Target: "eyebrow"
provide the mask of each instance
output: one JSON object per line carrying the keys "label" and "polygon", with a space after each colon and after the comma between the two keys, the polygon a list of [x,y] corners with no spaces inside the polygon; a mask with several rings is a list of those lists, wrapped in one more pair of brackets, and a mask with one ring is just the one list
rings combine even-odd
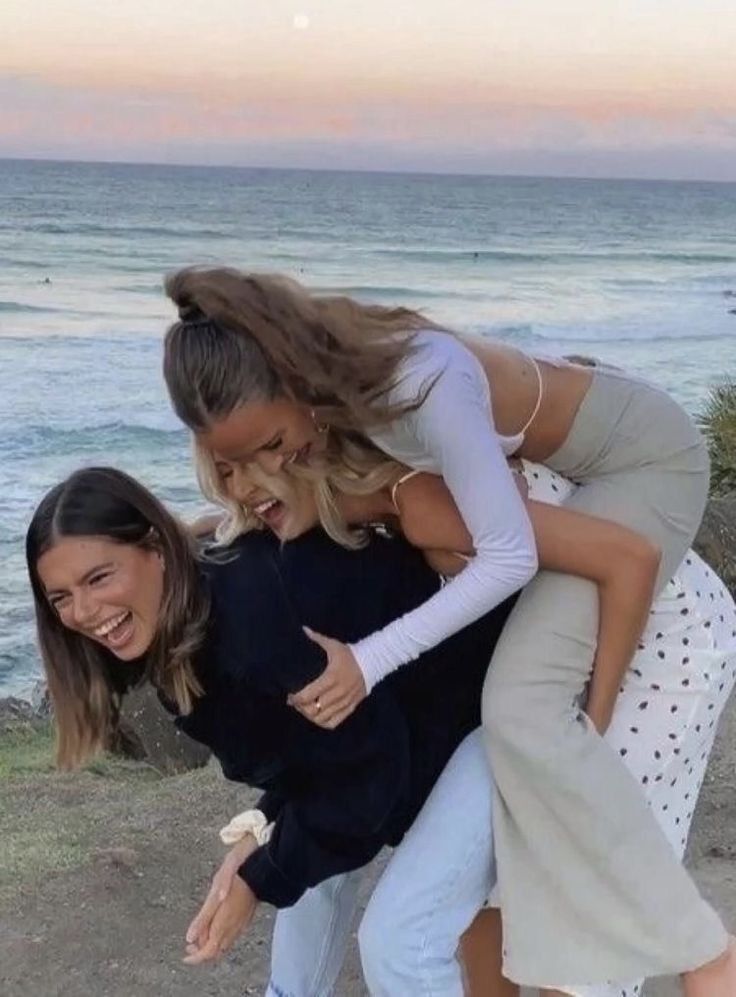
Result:
{"label": "eyebrow", "polygon": [[218,451],[216,457],[213,456],[215,461],[236,462],[244,461],[248,462],[256,452],[262,449],[279,437],[283,437],[285,430],[280,428],[254,447],[244,451],[239,451],[232,455],[227,457],[223,455],[222,451]]}
{"label": "eyebrow", "polygon": [[[79,580],[78,584],[84,584],[95,574],[99,572],[110,568],[114,566],[114,562],[104,562],[104,563],[97,565],[86,572]],[[46,595],[50,600],[53,596],[62,594],[66,589],[53,589],[51,590],[46,590]]]}

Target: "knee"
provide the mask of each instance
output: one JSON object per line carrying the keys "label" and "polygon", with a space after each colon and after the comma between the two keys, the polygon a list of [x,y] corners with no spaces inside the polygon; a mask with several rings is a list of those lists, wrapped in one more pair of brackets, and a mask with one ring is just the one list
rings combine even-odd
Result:
{"label": "knee", "polygon": [[518,756],[528,759],[539,754],[552,760],[558,748],[565,742],[571,728],[584,723],[575,692],[563,683],[532,683],[514,680],[508,671],[496,677],[492,667],[485,682],[482,699],[482,722],[494,774],[498,763],[503,757]]}
{"label": "knee", "polygon": [[387,992],[380,982],[402,975],[401,970],[402,956],[406,958],[410,944],[403,928],[396,904],[375,903],[376,897],[374,896],[361,921],[358,931],[358,946],[365,980],[371,992],[380,993]]}

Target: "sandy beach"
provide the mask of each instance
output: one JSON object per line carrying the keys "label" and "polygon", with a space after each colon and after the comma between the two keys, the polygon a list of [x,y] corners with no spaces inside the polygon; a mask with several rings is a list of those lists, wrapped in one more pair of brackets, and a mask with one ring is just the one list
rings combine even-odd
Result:
{"label": "sandy beach", "polygon": [[[164,777],[145,764],[105,756],[81,773],[59,775],[51,767],[52,736],[48,726],[20,723],[0,730],[0,992],[6,997],[194,997],[262,994],[267,975],[272,912],[264,907],[251,931],[219,965],[194,969],[181,965],[183,933],[223,852],[216,831],[251,798],[246,790],[225,782],[216,763],[182,775]],[[697,813],[688,860],[701,886],[736,930],[736,709],[733,703],[723,721]],[[364,995],[354,945],[337,994],[343,997]],[[648,997],[675,997],[679,990],[673,981],[661,980],[649,984]],[[376,863],[372,883],[381,867]]]}

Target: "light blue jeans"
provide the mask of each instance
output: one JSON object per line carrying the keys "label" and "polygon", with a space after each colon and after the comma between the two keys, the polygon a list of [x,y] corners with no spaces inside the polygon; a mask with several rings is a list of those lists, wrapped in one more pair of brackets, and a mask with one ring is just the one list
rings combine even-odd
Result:
{"label": "light blue jeans", "polygon": [[[454,753],[416,820],[392,856],[373,894],[359,926],[358,939],[365,981],[372,997],[463,997],[462,975],[456,953],[459,939],[488,898],[496,877],[491,827],[492,785],[484,743],[479,729],[468,736]],[[306,893],[295,906],[278,912],[272,944],[271,978],[266,997],[331,997],[345,957],[356,910],[363,869],[332,878]]]}

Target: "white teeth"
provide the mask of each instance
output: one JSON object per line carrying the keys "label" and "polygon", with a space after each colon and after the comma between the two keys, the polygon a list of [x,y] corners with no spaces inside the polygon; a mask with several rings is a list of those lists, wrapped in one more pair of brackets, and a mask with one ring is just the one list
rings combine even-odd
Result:
{"label": "white teeth", "polygon": [[278,500],[274,498],[272,498],[261,503],[253,508],[253,511],[258,515],[263,515],[274,506],[277,504]]}
{"label": "white teeth", "polygon": [[122,623],[128,615],[128,611],[125,611],[117,616],[110,619],[98,627],[93,630],[96,637],[103,637],[110,633],[113,629]]}

